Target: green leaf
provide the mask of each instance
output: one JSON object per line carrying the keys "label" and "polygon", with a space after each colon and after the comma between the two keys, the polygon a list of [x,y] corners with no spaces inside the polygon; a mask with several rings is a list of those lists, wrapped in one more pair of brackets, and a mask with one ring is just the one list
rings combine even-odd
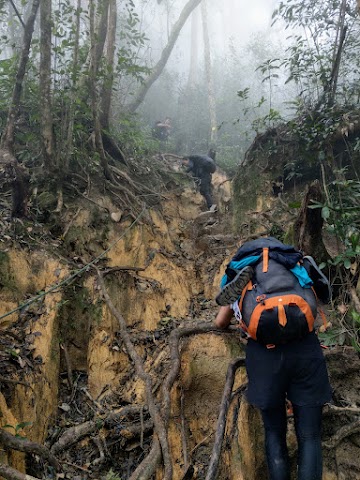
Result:
{"label": "green leaf", "polygon": [[327,206],[323,206],[321,211],[321,215],[324,220],[327,220],[330,216],[330,210]]}
{"label": "green leaf", "polygon": [[346,269],[350,269],[351,265],[351,263],[350,259],[346,258],[344,261],[344,266]]}

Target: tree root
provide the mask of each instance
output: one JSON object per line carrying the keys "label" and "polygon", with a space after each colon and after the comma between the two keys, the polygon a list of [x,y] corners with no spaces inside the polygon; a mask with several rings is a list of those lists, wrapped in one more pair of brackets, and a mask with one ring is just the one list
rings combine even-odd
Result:
{"label": "tree root", "polygon": [[13,468],[7,465],[0,463],[0,474],[4,479],[9,480],[41,480],[37,478],[26,474],[24,474]]}
{"label": "tree root", "polygon": [[343,439],[353,434],[358,433],[360,432],[360,420],[357,420],[339,429],[336,434],[331,437],[328,441],[323,443],[323,446],[328,449],[333,449],[337,447]]}
{"label": "tree root", "polygon": [[224,436],[227,416],[231,398],[235,375],[239,367],[245,367],[245,358],[237,358],[230,363],[227,373],[225,386],[221,403],[216,432],[213,449],[209,464],[206,480],[215,480],[220,458]]}
{"label": "tree root", "polygon": [[[181,365],[179,345],[181,339],[193,335],[200,334],[215,333],[222,334],[230,332],[239,332],[238,327],[230,326],[226,332],[210,323],[194,324],[186,328],[178,328],[173,330],[169,337],[170,359],[171,368],[166,378],[163,383],[162,390],[163,401],[162,402],[162,411],[165,424],[167,428],[170,413],[171,399],[170,393],[173,385],[178,376]],[[159,444],[154,441],[150,452],[148,455],[132,474],[129,480],[149,480],[154,473],[161,459],[161,452]]]}
{"label": "tree root", "polygon": [[53,453],[46,447],[35,442],[30,441],[25,438],[21,437],[17,437],[1,429],[0,430],[0,441],[4,446],[5,448],[19,451],[30,454],[38,455],[46,461],[51,465],[57,470],[59,470],[60,466],[58,462]]}
{"label": "tree root", "polygon": [[115,307],[112,302],[106,289],[103,278],[99,270],[97,269],[99,282],[105,302],[113,315],[118,321],[123,341],[129,356],[134,363],[137,375],[141,378],[145,385],[146,395],[149,411],[154,423],[154,427],[161,447],[164,465],[164,480],[171,480],[172,476],[172,467],[166,428],[158,406],[152,392],[152,383],[151,378],[145,371],[143,363],[141,358],[136,351],[127,330],[127,326],[125,320]]}

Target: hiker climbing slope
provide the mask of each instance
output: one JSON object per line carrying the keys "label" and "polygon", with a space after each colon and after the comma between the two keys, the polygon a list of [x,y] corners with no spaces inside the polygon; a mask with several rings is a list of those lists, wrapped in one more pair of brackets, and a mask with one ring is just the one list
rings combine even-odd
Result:
{"label": "hiker climbing slope", "polygon": [[212,195],[212,175],[216,170],[216,165],[214,161],[210,156],[206,155],[189,155],[191,156],[184,157],[181,163],[187,167],[186,172],[188,173],[192,173],[199,185],[201,194],[205,198],[207,207],[210,210],[215,210],[217,205],[214,205]]}
{"label": "hiker climbing slope", "polygon": [[[290,246],[270,237],[247,242],[240,248],[228,265],[221,284],[222,289],[216,299],[221,306],[215,320],[216,327],[228,328],[234,314],[247,337],[246,354],[246,367],[248,379],[247,401],[260,409],[265,431],[265,449],[270,480],[290,480],[290,468],[286,438],[287,424],[286,401],[291,401],[293,407],[295,428],[298,445],[298,480],[322,480],[321,430],[323,405],[331,400],[331,389],[324,357],[314,328],[317,306],[312,288],[314,284],[304,265],[315,269],[316,265],[313,261],[304,262],[302,253]],[[325,277],[321,274],[316,280],[324,286]],[[322,289],[325,296],[328,289]]]}

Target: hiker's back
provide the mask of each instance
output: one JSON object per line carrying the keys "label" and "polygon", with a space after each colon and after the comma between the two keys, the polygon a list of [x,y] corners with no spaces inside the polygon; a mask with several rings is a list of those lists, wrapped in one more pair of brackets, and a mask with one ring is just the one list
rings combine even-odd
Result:
{"label": "hiker's back", "polygon": [[296,276],[285,266],[269,257],[266,272],[264,268],[264,261],[259,262],[254,269],[254,276],[243,297],[241,311],[246,330],[251,338],[267,345],[287,343],[302,338],[312,331],[317,313],[317,305],[316,298],[311,288],[305,288],[301,286]]}
{"label": "hiker's back", "polygon": [[222,283],[223,289],[217,297],[217,302],[221,305],[233,303],[233,307],[243,329],[247,332],[248,336],[266,345],[287,343],[302,338],[314,330],[314,324],[317,313],[317,299],[312,287],[313,283],[302,263],[303,259],[302,253],[290,245],[286,245],[274,238],[268,237],[247,242],[239,248],[228,265]]}

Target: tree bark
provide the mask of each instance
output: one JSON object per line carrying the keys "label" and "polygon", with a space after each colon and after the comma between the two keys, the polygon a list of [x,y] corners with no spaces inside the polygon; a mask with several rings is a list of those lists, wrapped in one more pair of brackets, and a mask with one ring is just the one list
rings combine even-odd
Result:
{"label": "tree bark", "polygon": [[97,73],[98,69],[97,60],[99,53],[96,41],[95,26],[95,7],[94,0],[90,0],[89,6],[90,26],[90,41],[91,45],[90,54],[90,69],[89,82],[93,120],[94,130],[95,149],[99,156],[103,172],[107,180],[112,180],[113,176],[109,168],[103,144],[101,132],[101,126],[99,112],[99,103],[97,89]]}
{"label": "tree bark", "polygon": [[329,257],[323,242],[322,235],[323,219],[321,215],[321,208],[317,208],[313,209],[309,207],[312,201],[321,202],[323,201],[323,195],[319,181],[317,180],[310,184],[302,203],[299,214],[294,226],[294,240],[300,250],[304,251],[306,255],[311,255],[319,262],[326,261]]}
{"label": "tree bark", "polygon": [[101,14],[97,23],[96,28],[96,41],[95,54],[96,74],[98,70],[102,56],[103,56],[104,48],[107,36],[108,29],[109,7],[109,0],[103,0],[102,4],[99,0],[98,9],[101,13]]}
{"label": "tree bark", "polygon": [[63,159],[63,165],[65,173],[68,170],[71,156],[73,151],[73,137],[74,127],[75,105],[76,93],[78,81],[77,80],[79,68],[78,62],[79,56],[80,26],[80,22],[81,0],[77,0],[77,7],[75,15],[75,27],[74,44],[71,81],[72,87],[70,97],[68,116],[68,123],[64,158]]}
{"label": "tree bark", "polygon": [[147,77],[135,96],[134,100],[127,107],[128,111],[132,113],[136,111],[144,99],[148,91],[152,85],[158,78],[162,72],[170,56],[180,32],[189,16],[196,7],[200,4],[202,0],[189,0],[183,9],[170,34],[168,42],[161,55],[160,59],[152,70],[151,74]]}
{"label": "tree bark", "polygon": [[51,32],[51,0],[42,0],[40,4],[40,27],[41,31],[40,44],[40,82],[41,100],[40,104],[41,130],[45,168],[48,173],[52,173],[54,165],[54,147],[53,126],[52,109],[51,86],[51,41],[52,37]]}
{"label": "tree bark", "polygon": [[12,182],[13,200],[12,215],[21,217],[26,215],[27,211],[28,187],[29,180],[28,180],[25,169],[18,163],[14,153],[14,147],[15,125],[18,114],[24,78],[29,57],[29,54],[36,16],[39,6],[40,0],[34,0],[32,5],[31,12],[24,28],[23,46],[17,71],[11,104],[9,108],[7,120],[0,144],[0,163],[4,164],[6,169],[12,170],[14,174]]}
{"label": "tree bark", "polygon": [[[11,156],[13,158],[14,130],[19,108],[22,91],[23,82],[29,57],[29,54],[35,20],[39,6],[40,0],[34,0],[30,16],[25,26],[24,33],[22,50],[14,87],[11,104],[9,109],[6,126],[4,130],[0,147],[0,163],[7,163],[8,156],[4,156],[2,150],[9,151]],[[13,160],[11,157],[10,161]]]}
{"label": "tree bark", "polygon": [[100,122],[102,128],[108,130],[109,126],[110,112],[113,82],[114,80],[114,65],[115,45],[116,35],[117,13],[117,9],[116,0],[110,0],[109,5],[109,9],[107,39],[107,43],[105,55],[106,65],[108,73],[104,80],[101,98],[101,111]]}

